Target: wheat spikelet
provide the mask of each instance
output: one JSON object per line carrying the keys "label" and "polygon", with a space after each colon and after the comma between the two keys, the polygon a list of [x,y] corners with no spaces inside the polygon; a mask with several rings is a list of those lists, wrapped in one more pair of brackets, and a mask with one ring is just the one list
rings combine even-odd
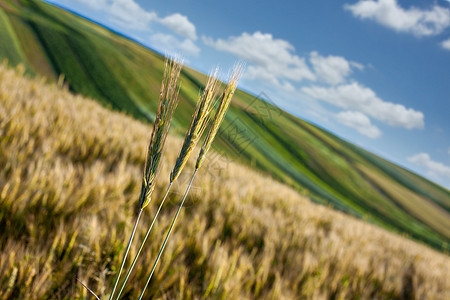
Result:
{"label": "wheat spikelet", "polygon": [[139,200],[139,204],[141,209],[145,208],[149,203],[151,199],[151,195],[155,187],[155,180],[158,174],[159,166],[165,140],[167,136],[173,114],[178,103],[179,85],[177,88],[177,83],[182,66],[181,62],[176,59],[170,60],[166,59],[165,65],[165,69],[162,82],[159,100],[159,104],[153,130],[148,149],[145,166],[141,194]]}
{"label": "wheat spikelet", "polygon": [[208,133],[203,144],[198,157],[195,168],[199,169],[204,159],[206,154],[210,148],[213,141],[220,127],[226,113],[228,109],[230,103],[238,84],[239,79],[242,74],[243,68],[242,64],[237,64],[234,68],[230,76],[229,81],[222,95],[218,109],[209,129]]}
{"label": "wheat spikelet", "polygon": [[155,182],[159,169],[159,165],[161,158],[165,141],[169,130],[172,117],[178,102],[179,87],[177,83],[182,66],[182,63],[176,58],[170,60],[166,58],[159,99],[159,103],[155,120],[152,134],[148,148],[141,192],[139,199],[139,203],[140,209],[137,217],[120,267],[111,293],[108,300],[111,300],[115,292],[133,239],[135,234],[138,223],[143,210],[149,203],[151,199],[151,195],[155,187]]}
{"label": "wheat spikelet", "polygon": [[210,76],[203,92],[197,103],[196,108],[192,117],[191,122],[187,131],[185,137],[182,147],[178,156],[174,167],[170,175],[170,183],[174,182],[178,177],[187,161],[192,151],[195,147],[210,120],[210,114],[214,106],[218,88],[218,83],[217,76],[218,70],[216,69]]}

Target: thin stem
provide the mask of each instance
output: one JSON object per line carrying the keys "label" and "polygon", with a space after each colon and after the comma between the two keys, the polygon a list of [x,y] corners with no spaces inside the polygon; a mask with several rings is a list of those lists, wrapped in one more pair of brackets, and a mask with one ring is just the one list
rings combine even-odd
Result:
{"label": "thin stem", "polygon": [[78,282],[80,282],[82,286],[92,294],[96,299],[101,300],[95,293],[80,280],[77,278],[76,278]]}
{"label": "thin stem", "polygon": [[133,268],[140,254],[141,250],[142,250],[147,239],[158,216],[161,209],[170,190],[172,186],[173,182],[171,182],[168,187],[166,192],[159,206],[157,211],[154,216],[150,226],[148,229],[146,234],[134,259],[130,268],[127,273],[124,281],[118,294],[116,299],[118,300],[121,295]]}
{"label": "thin stem", "polygon": [[180,212],[185,200],[191,186],[196,173],[198,169],[195,169],[193,173],[186,191],[181,202],[177,211],[173,219],[168,232],[162,245],[152,268],[150,275],[149,275],[146,283],[140,295],[138,300],[141,300],[150,281],[161,256],[169,238],[174,226]]}
{"label": "thin stem", "polygon": [[135,234],[138,223],[143,210],[141,208],[136,219],[136,221],[127,246],[126,251],[123,258],[119,271],[117,275],[113,289],[110,295],[109,300],[111,300],[117,287],[120,277],[121,273],[122,273],[127,256],[133,239]]}

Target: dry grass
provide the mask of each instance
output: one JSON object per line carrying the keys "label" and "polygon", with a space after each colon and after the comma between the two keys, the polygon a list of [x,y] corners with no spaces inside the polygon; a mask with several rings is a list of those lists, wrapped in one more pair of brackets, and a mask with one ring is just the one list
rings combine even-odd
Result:
{"label": "dry grass", "polygon": [[[75,275],[103,297],[112,283],[125,248],[124,241],[128,238],[138,207],[136,196],[140,191],[142,166],[150,127],[121,114],[108,111],[94,102],[75,96],[55,86],[44,86],[41,81],[26,79],[2,66],[0,70],[0,230],[0,299],[85,299],[87,291],[75,281]],[[197,299],[201,298],[226,299],[296,299],[300,297],[315,299],[345,298],[450,299],[450,261],[448,256],[325,207],[313,204],[290,189],[243,167],[206,159],[183,211],[183,220],[173,233],[146,294],[156,299]],[[166,227],[174,213],[179,195],[186,185],[177,184],[150,237],[153,242],[146,249],[123,295],[134,300],[144,284],[148,269],[156,255]],[[170,137],[167,141],[168,151],[153,195],[157,200],[169,182],[170,166],[174,165],[182,140]],[[147,225],[158,203],[154,201],[148,208],[150,213],[143,216],[142,222]],[[136,235],[144,236],[146,225]],[[129,255],[135,255],[137,248],[132,247]],[[187,168],[193,168],[193,161],[188,161]]]}

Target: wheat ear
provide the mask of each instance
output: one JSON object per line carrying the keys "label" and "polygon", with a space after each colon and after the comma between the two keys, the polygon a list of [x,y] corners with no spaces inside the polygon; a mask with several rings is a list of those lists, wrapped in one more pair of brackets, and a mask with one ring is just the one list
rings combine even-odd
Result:
{"label": "wheat ear", "polygon": [[148,148],[140,197],[139,202],[140,209],[131,235],[118,273],[111,293],[109,299],[111,300],[117,287],[132,241],[134,237],[139,220],[143,210],[150,202],[152,193],[155,187],[156,179],[159,172],[159,167],[165,141],[169,130],[172,117],[177,105],[178,101],[179,86],[177,84],[180,72],[183,64],[177,58],[171,59],[166,58],[163,79],[161,87],[157,112],[152,134]]}
{"label": "wheat ear", "polygon": [[230,76],[229,81],[221,97],[220,104],[218,108],[215,116],[212,122],[199,154],[195,167],[197,170],[201,165],[205,158],[206,154],[210,148],[215,137],[223,121],[225,115],[231,102],[231,100],[237,87],[239,80],[243,70],[243,66],[241,64],[237,64],[234,68]]}
{"label": "wheat ear", "polygon": [[150,233],[169,192],[174,182],[178,177],[187,161],[192,151],[195,147],[202,134],[210,120],[211,112],[215,103],[214,101],[217,95],[218,83],[217,76],[218,70],[216,69],[209,77],[204,89],[199,98],[183,143],[182,147],[178,156],[173,170],[170,176],[170,182],[165,194],[155,214],[137,253],[126,275],[118,294],[117,299],[119,299],[137,260]]}
{"label": "wheat ear", "polygon": [[214,106],[217,93],[218,85],[217,74],[218,70],[216,70],[209,78],[202,94],[198,101],[183,143],[182,147],[178,156],[174,167],[170,175],[170,182],[174,182],[178,177],[186,163],[192,151],[195,147],[207,125],[210,118],[210,114]]}
{"label": "wheat ear", "polygon": [[182,200],[174,217],[161,247],[145,285],[138,299],[141,300],[149,283],[150,282],[155,270],[169,238],[174,227],[176,221],[182,208],[195,176],[198,169],[200,167],[206,153],[210,147],[219,128],[223,120],[237,86],[240,77],[242,73],[242,65],[238,64],[234,68],[228,84],[223,93],[222,96],[219,107],[213,120],[207,136],[203,144],[202,149],[197,160],[196,166]]}
{"label": "wheat ear", "polygon": [[178,102],[179,87],[177,84],[182,65],[177,59],[171,60],[166,59],[165,68],[160,94],[159,104],[153,130],[147,153],[146,161],[139,204],[141,209],[145,208],[149,203],[151,199],[151,195],[155,187],[155,180],[159,172],[159,165],[162,154],[165,141],[169,130],[172,117]]}

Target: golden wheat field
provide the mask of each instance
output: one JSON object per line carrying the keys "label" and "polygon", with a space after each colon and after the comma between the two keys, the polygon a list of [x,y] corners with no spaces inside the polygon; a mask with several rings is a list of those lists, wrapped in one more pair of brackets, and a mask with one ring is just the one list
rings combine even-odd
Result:
{"label": "golden wheat field", "polygon": [[[110,111],[91,100],[70,94],[66,88],[46,83],[41,79],[27,79],[20,68],[13,70],[3,64],[0,69],[0,299],[91,299],[76,277],[85,282],[104,299],[110,291],[138,210],[138,201],[146,149],[152,126],[138,122],[123,114]],[[146,294],[147,299],[450,299],[450,260],[448,256],[364,222],[310,202],[291,189],[247,168],[218,159],[206,159],[204,168],[200,171]],[[123,294],[124,299],[136,299],[142,288],[178,202],[187,184],[186,180],[180,180],[174,187]],[[136,237],[142,238],[169,180],[169,174],[178,153],[181,139],[169,136],[153,200],[145,210]],[[179,179],[188,178],[193,167],[191,160]],[[131,248],[129,257],[133,257],[137,250],[137,241]]]}

